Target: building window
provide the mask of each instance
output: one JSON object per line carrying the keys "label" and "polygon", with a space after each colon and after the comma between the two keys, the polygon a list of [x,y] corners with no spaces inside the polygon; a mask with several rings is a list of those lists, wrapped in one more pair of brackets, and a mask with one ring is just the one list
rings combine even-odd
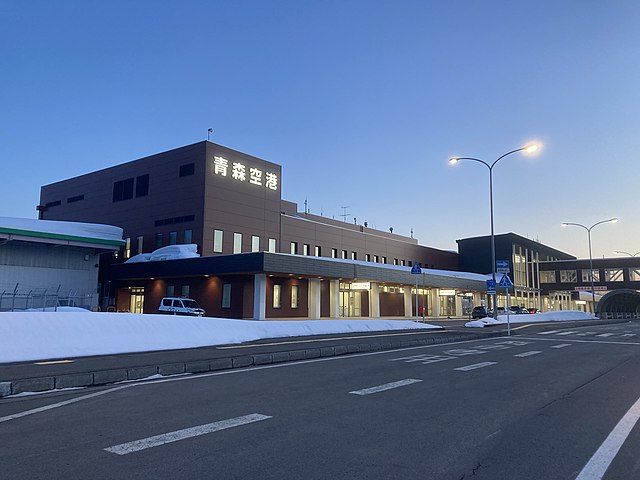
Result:
{"label": "building window", "polygon": [[166,290],[166,297],[174,297],[175,295],[175,286],[173,285],[167,285]]}
{"label": "building window", "polygon": [[240,233],[234,233],[233,240],[233,252],[234,254],[243,252],[242,251],[242,234]]}
{"label": "building window", "polygon": [[155,248],[161,248],[163,245],[163,234],[161,233],[157,233],[155,236]]}
{"label": "building window", "polygon": [[398,265],[398,259],[396,258],[394,258],[393,263],[393,265]]}
{"label": "building window", "polygon": [[351,255],[351,259],[353,260],[357,260],[357,252],[353,251],[352,251]]}
{"label": "building window", "polygon": [[373,262],[375,263],[379,263],[379,259],[378,255],[374,255],[373,258]]}
{"label": "building window", "polygon": [[137,239],[137,254],[139,254],[143,253],[143,246],[144,236],[138,236]]}
{"label": "building window", "polygon": [[292,285],[291,288],[291,308],[298,308],[299,304],[299,286],[297,285]]}
{"label": "building window", "polygon": [[131,240],[130,238],[126,238],[125,240],[124,253],[124,258],[128,259],[129,258],[131,257]]}
{"label": "building window", "polygon": [[149,174],[136,177],[136,197],[141,197],[149,195]]}
{"label": "building window", "polygon": [[125,180],[114,182],[113,187],[113,203],[126,200],[133,198],[134,178],[130,178]]}
{"label": "building window", "polygon": [[540,283],[556,283],[556,272],[554,271],[540,271]]}
{"label": "building window", "polygon": [[251,251],[254,252],[259,252],[260,250],[260,237],[255,235],[251,237]]}
{"label": "building window", "polygon": [[158,220],[155,221],[154,224],[156,227],[176,224],[189,222],[195,220],[195,215],[187,215],[185,216],[175,217]]}
{"label": "building window", "polygon": [[365,261],[367,262],[371,262],[371,255],[369,254],[365,254]]}
{"label": "building window", "polygon": [[293,254],[297,254],[298,252],[298,246],[297,242],[291,242],[290,245],[290,253]]}
{"label": "building window", "polygon": [[177,239],[178,235],[177,231],[171,231],[169,234],[169,245],[176,245],[177,243]]}
{"label": "building window", "polygon": [[[586,269],[584,269],[580,272],[582,272],[582,282],[586,283],[590,283],[591,279],[589,275],[590,270]],[[595,269],[591,270],[593,277],[593,281],[595,282],[599,282],[600,280],[599,270]]]}
{"label": "building window", "polygon": [[84,194],[76,196],[67,198],[67,203],[73,203],[79,201],[84,200]]}
{"label": "building window", "polygon": [[214,230],[213,248],[213,252],[216,253],[222,253],[223,251],[223,231],[219,230]]}
{"label": "building window", "polygon": [[276,253],[276,239],[272,238],[269,238],[268,243],[268,251],[271,253]]}
{"label": "building window", "polygon": [[640,268],[636,268],[632,267],[633,268],[629,268],[629,280],[632,281],[640,281]]}
{"label": "building window", "polygon": [[331,251],[331,258],[337,258],[338,254],[337,250],[336,248],[332,248]]}
{"label": "building window", "polygon": [[184,232],[184,244],[191,244],[192,242],[192,229],[185,229]]}
{"label": "building window", "polygon": [[191,297],[190,296],[190,285],[182,285],[181,290],[181,296],[187,298]]}
{"label": "building window", "polygon": [[348,254],[347,250],[342,250],[342,254],[341,258],[343,259],[347,259],[348,258]]}
{"label": "building window", "polygon": [[381,262],[382,264],[386,264],[387,262],[387,258],[386,256],[382,256],[381,258]]}
{"label": "building window", "polygon": [[274,284],[273,287],[273,308],[281,308],[281,285]]}
{"label": "building window", "polygon": [[56,200],[58,201],[47,202],[45,205],[46,208],[48,208],[56,206],[60,206],[61,204],[61,200]]}
{"label": "building window", "polygon": [[577,281],[577,274],[576,270],[561,270],[560,273],[560,282],[563,283],[576,283]]}
{"label": "building window", "polygon": [[321,247],[316,245],[315,248],[315,255],[316,257],[320,257],[321,255]]}
{"label": "building window", "polygon": [[605,282],[618,282],[623,281],[623,269],[605,269]]}
{"label": "building window", "polygon": [[231,308],[231,284],[229,283],[225,283],[222,287],[222,308]]}
{"label": "building window", "polygon": [[303,255],[307,256],[310,255],[310,245],[308,244],[303,244]]}
{"label": "building window", "polygon": [[405,266],[405,261],[403,258],[401,261],[400,259],[400,264],[401,266]]}
{"label": "building window", "polygon": [[194,162],[189,164],[181,165],[179,169],[179,176],[182,177],[193,175],[194,175],[195,170],[195,166]]}

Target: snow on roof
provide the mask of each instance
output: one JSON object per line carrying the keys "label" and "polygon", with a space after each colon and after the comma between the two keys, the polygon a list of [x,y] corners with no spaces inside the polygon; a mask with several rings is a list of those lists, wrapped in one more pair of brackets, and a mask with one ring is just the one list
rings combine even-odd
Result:
{"label": "snow on roof", "polygon": [[151,253],[145,253],[136,255],[127,260],[125,263],[136,263],[152,261],[169,260],[190,258],[201,257],[197,252],[197,244],[183,244],[181,245],[171,245],[159,248]]}
{"label": "snow on roof", "polygon": [[124,244],[122,228],[110,225],[62,221],[43,220],[20,218],[4,217],[0,217],[0,233],[31,237],[48,238],[69,241],[104,244],[119,246]]}

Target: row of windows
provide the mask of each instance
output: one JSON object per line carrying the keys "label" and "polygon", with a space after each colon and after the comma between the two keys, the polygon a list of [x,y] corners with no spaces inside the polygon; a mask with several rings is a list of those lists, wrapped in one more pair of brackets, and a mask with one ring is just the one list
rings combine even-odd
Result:
{"label": "row of windows", "polygon": [[[138,236],[133,239],[131,237],[125,238],[125,242],[123,255],[125,259],[129,258],[134,255],[143,253],[144,241],[144,236]],[[185,229],[182,233],[182,244],[191,244],[193,239],[193,229]],[[155,243],[154,248],[157,249],[164,246],[165,236],[163,233],[155,233]],[[168,245],[174,245],[178,244],[179,231],[171,231],[168,235]]]}
{"label": "row of windows", "polygon": [[[223,253],[223,244],[224,232],[221,230],[214,229],[213,242],[213,253]],[[234,232],[233,237],[233,244],[232,253],[242,253],[243,235],[242,233]],[[251,252],[260,252],[260,237],[256,235],[251,235]],[[269,238],[267,252],[276,253],[276,238]]]}
{"label": "row of windows", "polygon": [[137,177],[114,182],[113,187],[113,193],[112,202],[117,202],[132,199],[134,196],[134,180],[135,182],[135,197],[137,198],[149,195],[149,174],[145,174]]}
{"label": "row of windows", "polygon": [[[358,260],[358,253],[354,251],[350,253],[346,250],[340,250],[340,256],[338,256],[339,250],[335,248],[331,248],[331,258],[340,258],[345,259]],[[300,253],[298,242],[290,242],[290,254],[301,254],[305,256],[311,256],[311,249],[310,244],[302,244],[302,250]],[[387,264],[387,257],[385,256],[372,255],[367,253],[363,259],[368,262]],[[393,265],[404,266],[412,266],[412,261],[407,261],[403,259],[393,258]],[[320,246],[316,245],[314,248],[314,256],[318,257],[322,256],[322,250]]]}
{"label": "row of windows", "polygon": [[[224,283],[222,287],[221,308],[226,309],[231,308],[231,283]],[[282,285],[276,284],[273,287],[273,308],[276,309],[282,308]],[[299,308],[299,285],[291,285],[290,294],[290,305],[292,309]],[[190,296],[190,285],[182,285],[180,289],[182,297],[189,298]],[[166,288],[166,297],[175,297],[176,289],[175,285],[168,285]]]}
{"label": "row of windows", "polygon": [[[593,270],[585,269],[581,270],[581,275],[582,283],[590,283],[593,276],[593,282],[620,282],[624,281],[624,269],[620,268],[604,269],[604,276],[602,281],[601,279],[600,270],[595,269]],[[559,277],[560,283],[577,283],[578,276],[576,270],[559,270]],[[557,283],[556,271],[540,271],[540,283]],[[640,281],[640,269],[636,268],[628,268],[629,277],[629,281]]]}

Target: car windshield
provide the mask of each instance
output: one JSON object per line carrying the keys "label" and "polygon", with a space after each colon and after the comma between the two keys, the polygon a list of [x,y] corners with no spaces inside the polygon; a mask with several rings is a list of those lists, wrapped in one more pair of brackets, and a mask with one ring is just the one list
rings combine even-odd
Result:
{"label": "car windshield", "polygon": [[189,308],[200,308],[197,302],[193,300],[182,300],[184,307]]}

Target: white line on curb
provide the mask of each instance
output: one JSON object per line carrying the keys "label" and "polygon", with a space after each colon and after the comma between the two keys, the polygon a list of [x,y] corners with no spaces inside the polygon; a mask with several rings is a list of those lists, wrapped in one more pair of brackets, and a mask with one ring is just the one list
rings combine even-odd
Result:
{"label": "white line on curb", "polygon": [[619,422],[582,470],[575,480],[598,480],[602,479],[605,473],[621,447],[640,417],[640,399],[638,399],[632,407],[627,412]]}
{"label": "white line on curb", "polygon": [[106,448],[103,450],[120,455],[124,455],[150,448],[218,431],[272,418],[272,417],[255,413],[249,415],[202,425],[167,433],[146,438]]}
{"label": "white line on curb", "polygon": [[406,379],[398,381],[381,385],[380,386],[372,387],[365,389],[354,391],[349,392],[350,394],[361,395],[367,395],[400,387],[420,382],[423,380],[415,379]]}
{"label": "white line on curb", "polygon": [[481,362],[483,363],[474,364],[462,367],[456,368],[453,370],[463,371],[467,371],[485,367],[497,364],[497,362]]}

